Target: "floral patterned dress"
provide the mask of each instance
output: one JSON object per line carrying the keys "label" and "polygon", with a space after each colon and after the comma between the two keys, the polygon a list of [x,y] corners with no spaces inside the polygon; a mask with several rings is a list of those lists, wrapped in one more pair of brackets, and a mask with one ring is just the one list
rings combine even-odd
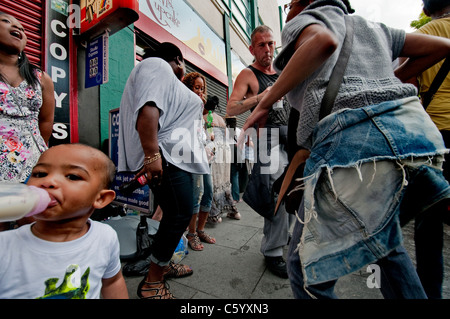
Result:
{"label": "floral patterned dress", "polygon": [[212,148],[215,149],[215,155],[211,163],[211,171],[213,186],[213,200],[211,206],[211,210],[209,214],[209,220],[211,221],[213,217],[221,217],[222,214],[232,213],[236,213],[237,209],[231,194],[230,172],[231,158],[231,149],[226,140],[226,125],[224,121],[220,116],[213,112],[213,127],[214,139]]}
{"label": "floral patterned dress", "polygon": [[[24,80],[18,87],[12,87],[5,83],[0,81],[0,181],[4,181],[25,182],[30,175],[33,168],[43,151],[47,149],[45,142],[40,133],[38,120],[40,109],[42,105],[42,89],[39,83],[35,89]],[[40,83],[42,73],[37,71],[37,75]]]}

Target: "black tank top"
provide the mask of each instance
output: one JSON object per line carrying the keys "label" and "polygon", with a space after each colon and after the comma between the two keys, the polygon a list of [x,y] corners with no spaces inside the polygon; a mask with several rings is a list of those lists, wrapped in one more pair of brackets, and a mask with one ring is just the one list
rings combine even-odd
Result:
{"label": "black tank top", "polygon": [[[274,107],[275,105],[270,109],[266,125],[277,126],[287,125],[290,111],[290,105],[284,97],[283,102],[283,107],[281,108]],[[267,87],[271,86],[275,83],[278,78],[278,74],[269,75],[262,72],[250,65],[248,67],[255,75],[258,81],[259,87],[258,94],[264,91]],[[251,109],[252,112],[255,107]]]}

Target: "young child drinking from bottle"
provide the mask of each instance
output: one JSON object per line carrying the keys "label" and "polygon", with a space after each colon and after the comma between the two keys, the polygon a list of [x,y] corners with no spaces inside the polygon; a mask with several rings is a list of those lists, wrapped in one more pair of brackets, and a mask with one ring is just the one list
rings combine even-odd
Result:
{"label": "young child drinking from bottle", "polygon": [[119,254],[119,244],[116,232],[108,225],[89,219],[93,212],[108,205],[115,197],[115,192],[109,186],[115,173],[115,166],[107,156],[97,149],[81,144],[63,144],[52,147],[43,153],[32,171],[32,175],[27,184],[44,189],[49,193],[51,200],[46,210],[34,216],[35,222],[13,230],[0,232],[0,298],[41,299],[53,298],[64,299],[96,299],[101,297],[105,299],[128,298],[128,294],[125,281],[122,275]]}

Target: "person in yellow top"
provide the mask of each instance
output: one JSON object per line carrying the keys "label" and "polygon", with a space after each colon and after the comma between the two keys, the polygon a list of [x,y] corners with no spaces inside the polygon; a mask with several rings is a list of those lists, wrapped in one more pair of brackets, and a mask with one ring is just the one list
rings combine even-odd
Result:
{"label": "person in yellow top", "polygon": [[[438,299],[442,298],[442,287],[444,270],[443,263],[443,221],[449,223],[449,211],[447,202],[443,202],[434,206],[415,220],[415,243],[417,266],[417,272],[427,295],[431,299]],[[443,137],[446,148],[450,148],[450,76],[448,73],[441,85],[434,95],[426,110],[441,133]],[[418,33],[450,38],[450,0],[423,0],[423,10],[426,15],[433,19],[429,22],[416,31]],[[421,95],[428,91],[432,83],[444,61],[444,59],[422,73],[417,79],[417,86]],[[443,166],[443,174],[447,181],[450,181],[450,154],[446,154]]]}
{"label": "person in yellow top", "polygon": [[[450,1],[446,0],[423,0],[424,6],[423,10],[426,15],[432,18],[432,21],[426,24],[415,32],[449,38],[450,38]],[[450,100],[450,75],[447,75],[427,108],[428,113],[440,131],[450,131],[450,110],[449,106]],[[418,79],[419,91],[422,93],[428,91],[430,86],[443,63],[443,60],[421,74]]]}

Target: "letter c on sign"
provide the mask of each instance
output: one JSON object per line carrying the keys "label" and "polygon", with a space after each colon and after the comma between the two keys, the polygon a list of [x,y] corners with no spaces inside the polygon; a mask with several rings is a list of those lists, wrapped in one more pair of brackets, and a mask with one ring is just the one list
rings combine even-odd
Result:
{"label": "letter c on sign", "polygon": [[67,33],[65,32],[59,31],[57,30],[57,26],[61,26],[64,30],[65,29],[67,28],[65,24],[63,22],[56,20],[52,20],[51,23],[51,29],[54,34],[58,36],[63,38],[67,36]]}

